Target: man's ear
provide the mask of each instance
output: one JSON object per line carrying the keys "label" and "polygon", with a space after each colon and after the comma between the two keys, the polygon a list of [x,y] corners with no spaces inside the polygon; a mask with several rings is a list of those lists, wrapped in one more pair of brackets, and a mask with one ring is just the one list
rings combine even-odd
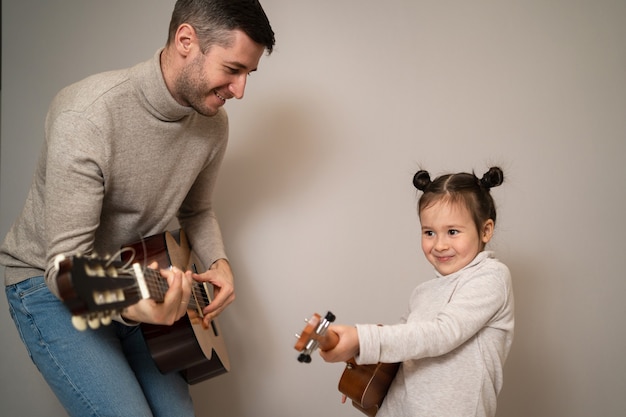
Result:
{"label": "man's ear", "polygon": [[494,221],[492,219],[488,219],[484,224],[482,228],[481,235],[480,237],[482,242],[485,244],[489,242],[493,235],[493,233],[495,225]]}
{"label": "man's ear", "polygon": [[178,27],[174,41],[176,48],[182,56],[188,56],[194,44],[198,45],[197,44],[197,38],[195,30],[192,26],[186,23],[183,23]]}

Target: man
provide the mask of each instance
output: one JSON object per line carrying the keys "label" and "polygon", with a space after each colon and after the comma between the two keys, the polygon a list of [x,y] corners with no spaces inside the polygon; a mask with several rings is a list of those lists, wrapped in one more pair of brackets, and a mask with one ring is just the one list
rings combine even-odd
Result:
{"label": "man", "polygon": [[[138,323],[171,325],[187,313],[193,280],[210,283],[214,289],[214,301],[203,310],[206,326],[234,300],[233,275],[225,253],[218,224],[212,206],[211,196],[227,144],[228,122],[223,106],[228,98],[243,98],[248,73],[256,70],[262,54],[273,52],[274,33],[258,0],[178,0],[172,14],[167,43],[152,59],[128,69],[98,74],[63,89],[52,101],[45,124],[45,142],[25,206],[0,247],[0,263],[6,266],[5,285],[12,317],[34,362],[70,416],[194,416],[193,406],[186,381],[177,373],[160,374],[148,350]],[[59,299],[57,257],[81,254],[116,254],[120,247],[143,237],[164,232],[173,219],[177,219],[202,263],[210,267],[205,271],[159,270],[168,285],[163,302],[143,299],[115,317],[112,325],[81,333],[72,327],[70,313]]]}

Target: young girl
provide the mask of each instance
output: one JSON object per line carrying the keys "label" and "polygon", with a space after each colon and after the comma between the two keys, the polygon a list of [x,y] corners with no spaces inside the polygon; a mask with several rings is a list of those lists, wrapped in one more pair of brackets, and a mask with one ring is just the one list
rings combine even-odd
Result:
{"label": "young girl", "polygon": [[410,298],[408,311],[399,324],[384,326],[372,324],[351,326],[333,325],[329,328],[340,336],[335,349],[320,352],[326,362],[346,361],[354,357],[358,364],[365,364],[402,362],[376,417],[412,417],[494,417],[496,410],[496,398],[503,385],[503,366],[512,343],[514,322],[512,283],[508,268],[494,257],[493,252],[485,251],[485,246],[492,238],[497,214],[489,190],[503,182],[502,170],[494,166],[480,179],[473,174],[463,173],[443,175],[431,181],[429,173],[420,169],[413,178],[414,187],[423,192],[418,204],[423,253],[436,270],[436,277],[416,287]]}

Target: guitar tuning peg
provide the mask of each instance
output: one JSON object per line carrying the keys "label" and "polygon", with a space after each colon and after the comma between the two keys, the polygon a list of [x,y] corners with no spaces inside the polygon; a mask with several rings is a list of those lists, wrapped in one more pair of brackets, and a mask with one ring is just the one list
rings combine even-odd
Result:
{"label": "guitar tuning peg", "polygon": [[99,318],[95,317],[93,318],[88,319],[88,324],[91,329],[95,329],[99,328],[100,324],[100,322]]}
{"label": "guitar tuning peg", "polygon": [[72,316],[72,320],[71,320],[73,325],[77,330],[82,331],[86,330],[87,326],[87,322],[85,318],[81,316]]}
{"label": "guitar tuning peg", "polygon": [[59,271],[61,262],[65,260],[66,258],[66,256],[62,254],[60,254],[56,256],[54,260],[54,267],[56,271]]}
{"label": "guitar tuning peg", "polygon": [[102,324],[106,326],[110,325],[112,320],[111,317],[112,316],[107,315],[105,316],[103,316],[100,320]]}

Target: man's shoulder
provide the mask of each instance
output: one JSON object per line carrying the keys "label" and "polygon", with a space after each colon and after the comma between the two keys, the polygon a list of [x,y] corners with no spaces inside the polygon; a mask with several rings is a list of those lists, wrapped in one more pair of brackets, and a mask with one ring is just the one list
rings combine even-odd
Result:
{"label": "man's shoulder", "polygon": [[129,76],[128,69],[103,72],[91,75],[65,87],[57,93],[53,101],[53,106],[71,107],[75,106],[80,108],[94,101],[105,94],[114,92],[116,88],[129,81]]}

